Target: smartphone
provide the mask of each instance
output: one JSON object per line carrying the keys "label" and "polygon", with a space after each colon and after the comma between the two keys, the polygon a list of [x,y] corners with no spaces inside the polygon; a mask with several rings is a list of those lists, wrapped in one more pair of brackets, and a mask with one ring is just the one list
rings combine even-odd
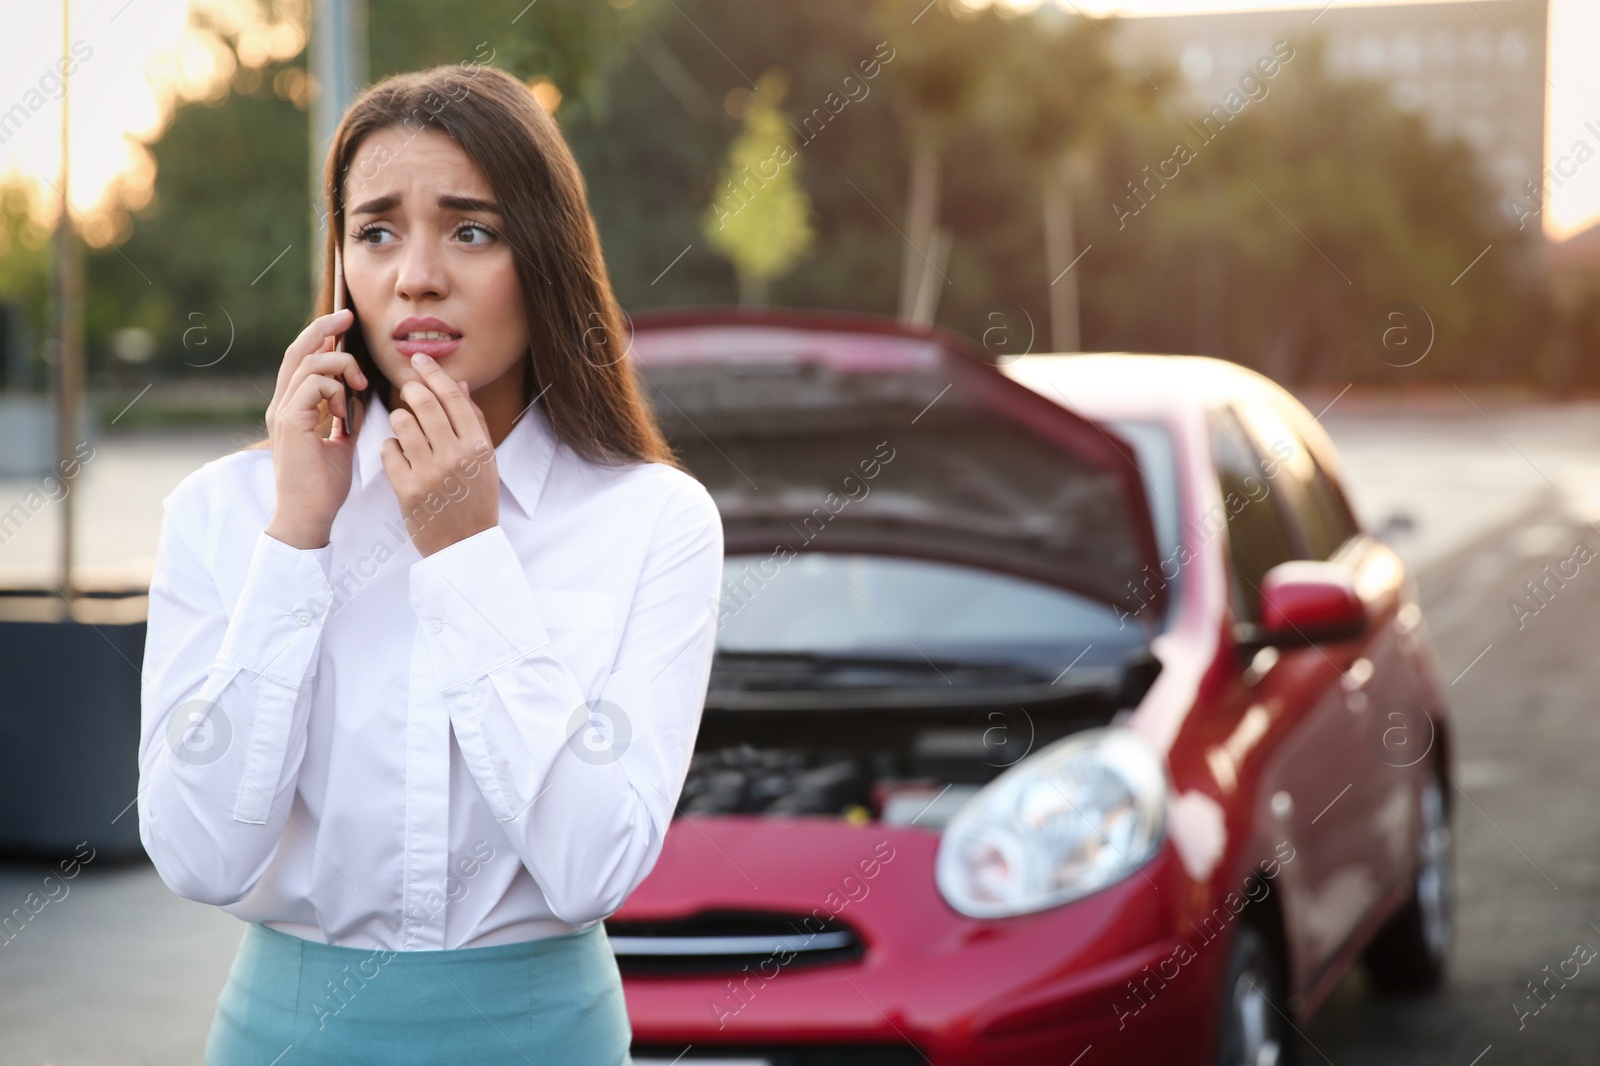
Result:
{"label": "smartphone", "polygon": [[[333,282],[333,312],[344,309],[346,305],[345,290],[340,243],[336,241],[334,249]],[[340,420],[335,418],[336,432],[345,437],[353,436],[353,422],[354,418],[353,393],[349,380],[343,379],[346,416],[341,425]],[[335,351],[342,352],[346,350],[344,341],[347,331],[336,338]]]}

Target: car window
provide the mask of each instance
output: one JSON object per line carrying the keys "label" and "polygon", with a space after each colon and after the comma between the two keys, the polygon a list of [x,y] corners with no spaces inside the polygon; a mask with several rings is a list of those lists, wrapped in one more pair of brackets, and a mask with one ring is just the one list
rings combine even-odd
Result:
{"label": "car window", "polygon": [[1221,495],[1221,514],[1208,513],[1200,524],[1204,537],[1214,536],[1225,523],[1234,578],[1233,599],[1236,619],[1250,623],[1259,622],[1259,588],[1266,572],[1280,563],[1300,556],[1281,512],[1275,480],[1266,475],[1273,458],[1261,455],[1235,414],[1226,407],[1215,414],[1213,424],[1213,448]]}
{"label": "car window", "polygon": [[1318,461],[1312,456],[1313,471],[1306,485],[1310,514],[1314,515],[1321,538],[1319,558],[1328,559],[1352,537],[1360,533],[1360,527],[1343,493]]}
{"label": "car window", "polygon": [[1347,501],[1300,436],[1276,411],[1265,405],[1252,405],[1243,412],[1260,445],[1268,454],[1267,472],[1281,493],[1300,536],[1303,558],[1322,560],[1330,559],[1359,529]]}

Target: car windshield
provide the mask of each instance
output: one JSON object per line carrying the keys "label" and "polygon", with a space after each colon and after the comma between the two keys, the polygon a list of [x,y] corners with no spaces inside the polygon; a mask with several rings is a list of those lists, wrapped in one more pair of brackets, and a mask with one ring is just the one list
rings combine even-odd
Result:
{"label": "car windshield", "polygon": [[[720,660],[806,658],[811,665],[851,666],[897,664],[909,671],[950,677],[950,671],[984,663],[1018,668],[1006,680],[1052,681],[1080,659],[1085,666],[1119,662],[1149,639],[1146,629],[1123,618],[1119,609],[1065,589],[1010,573],[891,553],[816,552],[730,554],[726,560],[717,645]],[[1164,559],[1177,540],[1176,473],[1170,435],[1158,422],[1130,421],[1113,424],[1138,451]]]}

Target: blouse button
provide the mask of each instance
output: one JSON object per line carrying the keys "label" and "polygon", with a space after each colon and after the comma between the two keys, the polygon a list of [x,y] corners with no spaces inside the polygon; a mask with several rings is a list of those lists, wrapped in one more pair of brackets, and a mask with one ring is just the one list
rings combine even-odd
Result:
{"label": "blouse button", "polygon": [[441,632],[442,628],[442,622],[438,619],[430,619],[429,622],[430,631],[436,634]]}
{"label": "blouse button", "polygon": [[299,626],[303,627],[309,625],[310,619],[309,613],[304,610],[296,611],[295,618]]}

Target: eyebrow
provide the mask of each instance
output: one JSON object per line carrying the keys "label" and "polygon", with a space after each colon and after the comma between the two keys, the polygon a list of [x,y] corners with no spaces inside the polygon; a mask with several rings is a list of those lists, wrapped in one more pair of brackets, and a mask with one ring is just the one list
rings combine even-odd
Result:
{"label": "eyebrow", "polygon": [[[501,210],[493,201],[453,195],[441,195],[437,202],[441,208],[502,214]],[[398,194],[388,194],[365,202],[353,208],[352,214],[376,214],[386,212],[398,206],[402,202]]]}

